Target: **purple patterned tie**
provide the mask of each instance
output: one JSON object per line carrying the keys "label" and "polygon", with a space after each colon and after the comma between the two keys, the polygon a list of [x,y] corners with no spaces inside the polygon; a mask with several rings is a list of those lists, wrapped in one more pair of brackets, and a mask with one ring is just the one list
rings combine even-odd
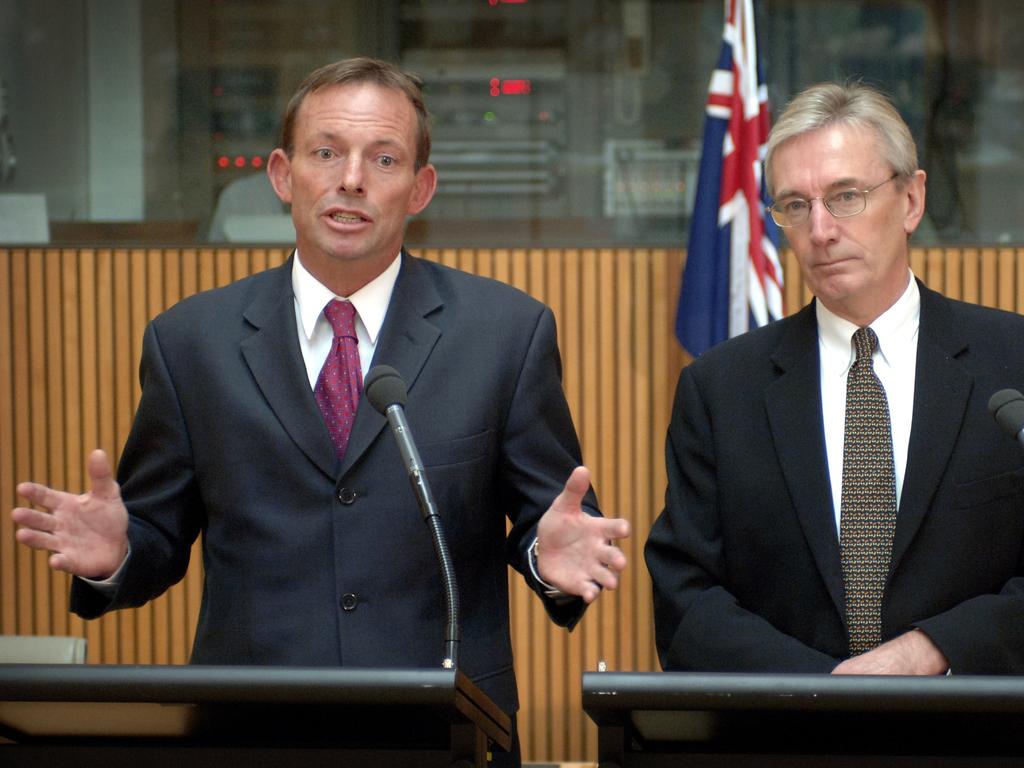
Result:
{"label": "purple patterned tie", "polygon": [[362,375],[354,322],[355,308],[350,302],[334,299],[324,309],[324,314],[333,328],[334,336],[331,348],[318,377],[314,391],[315,397],[323,415],[340,462],[344,459],[362,387]]}

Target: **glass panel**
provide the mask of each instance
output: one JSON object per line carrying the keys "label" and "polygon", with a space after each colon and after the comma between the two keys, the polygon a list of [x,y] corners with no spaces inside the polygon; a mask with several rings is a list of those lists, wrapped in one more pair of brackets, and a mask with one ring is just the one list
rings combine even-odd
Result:
{"label": "glass panel", "polygon": [[[289,241],[290,221],[262,175],[286,99],[306,73],[324,63],[358,53],[392,59],[423,76],[434,121],[434,156],[441,183],[435,200],[409,227],[413,245],[685,245],[709,79],[721,45],[722,0],[327,0],[1,0],[0,5],[0,79],[5,84],[0,115],[0,192],[4,241],[189,243],[224,239]],[[949,0],[772,0],[762,5],[762,49],[775,113],[793,92],[814,81],[858,76],[892,93],[918,140],[921,161],[929,176],[928,214],[916,243],[1024,242],[1024,220],[1017,202],[1024,181],[1024,61],[1014,50],[1024,30],[1024,5],[991,0],[966,4]]]}
{"label": "glass panel", "polygon": [[1024,170],[1024,63],[1018,49],[1024,27],[1024,5],[993,0],[959,3],[954,0],[848,2],[844,0],[771,0],[763,16],[771,98],[776,114],[790,94],[817,80],[856,78],[878,86],[891,95],[915,136],[920,164],[928,173],[926,214],[914,243],[1024,243],[1024,223],[1020,204],[1006,204],[1009,200],[1020,201]]}

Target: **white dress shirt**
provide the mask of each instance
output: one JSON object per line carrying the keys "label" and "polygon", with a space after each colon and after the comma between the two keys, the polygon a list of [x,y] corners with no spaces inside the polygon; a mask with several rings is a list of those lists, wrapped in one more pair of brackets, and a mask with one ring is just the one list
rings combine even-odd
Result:
{"label": "white dress shirt", "polygon": [[[890,417],[896,488],[897,510],[901,495],[906,467],[913,412],[917,348],[920,317],[920,292],[912,273],[908,269],[908,286],[900,299],[870,325],[878,339],[878,347],[873,357],[874,370],[886,394]],[[847,378],[856,356],[852,344],[852,336],[859,327],[833,314],[818,300],[815,305],[818,328],[820,359],[820,378],[824,432],[837,535],[840,529],[842,476]]]}
{"label": "white dress shirt", "polygon": [[301,262],[300,255],[296,249],[293,262],[292,282],[299,343],[310,383],[310,388],[314,389],[320,372],[330,350],[333,339],[333,330],[322,309],[335,298],[351,301],[356,311],[355,323],[362,374],[364,378],[368,372],[401,265],[400,253],[380,275],[348,297],[337,296],[308,272]]}

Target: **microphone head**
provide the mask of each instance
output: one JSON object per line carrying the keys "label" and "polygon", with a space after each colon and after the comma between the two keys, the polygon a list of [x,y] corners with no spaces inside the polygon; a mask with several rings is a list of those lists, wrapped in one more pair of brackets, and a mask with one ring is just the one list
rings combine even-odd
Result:
{"label": "microphone head", "polygon": [[988,409],[1000,426],[1007,432],[1015,437],[1024,429],[1024,396],[1019,391],[1011,389],[1005,389],[997,392],[991,396],[988,405]]}
{"label": "microphone head", "polygon": [[376,365],[368,372],[364,382],[363,393],[375,409],[382,414],[386,413],[388,407],[395,405],[404,406],[407,399],[407,385],[396,369],[386,365]]}

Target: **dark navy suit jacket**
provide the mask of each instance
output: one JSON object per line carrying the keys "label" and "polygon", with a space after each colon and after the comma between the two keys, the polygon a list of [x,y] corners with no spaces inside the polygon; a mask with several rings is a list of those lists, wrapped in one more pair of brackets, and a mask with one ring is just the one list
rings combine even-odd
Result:
{"label": "dark navy suit jacket", "polygon": [[[813,304],[791,317],[721,344],[693,362],[681,373],[667,444],[668,487],[665,508],[650,533],[645,556],[653,580],[657,646],[663,667],[681,670],[828,672],[848,654],[839,548],[828,475],[821,412],[817,328]],[[987,411],[987,400],[998,389],[1024,386],[1024,317],[949,300],[921,285],[921,312],[911,436],[890,569],[882,604],[883,639],[890,639],[917,626],[926,632],[948,658],[955,673],[1024,673],[1024,451],[999,429]]]}
{"label": "dark navy suit jacket", "polygon": [[[130,514],[130,554],[117,594],[109,601],[80,581],[73,584],[73,610],[85,617],[151,600],[183,577],[194,538],[203,534],[204,592],[192,656],[193,663],[378,667],[438,667],[443,653],[444,600],[435,553],[386,419],[361,399],[343,466],[339,465],[307,378],[298,344],[289,261],[281,267],[185,300],[156,318],[146,329],[141,366],[142,398],[117,473]],[[581,456],[563,391],[553,315],[545,306],[509,286],[402,255],[402,265],[372,362],[394,366],[408,383],[407,415],[447,532],[462,600],[460,667],[508,712],[517,705],[509,630],[507,564],[526,571],[526,552],[540,518]],[[572,626],[582,614],[583,603],[546,604],[555,621]],[[593,494],[584,501],[596,513]]]}

